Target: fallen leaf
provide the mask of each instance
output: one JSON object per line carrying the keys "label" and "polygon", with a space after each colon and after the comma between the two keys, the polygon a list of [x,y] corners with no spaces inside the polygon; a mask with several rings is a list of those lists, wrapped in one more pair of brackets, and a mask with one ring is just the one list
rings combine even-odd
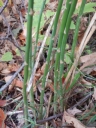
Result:
{"label": "fallen leaf", "polygon": [[67,112],[72,115],[74,116],[75,115],[82,112],[82,111],[78,109],[75,107],[72,109],[68,109]]}
{"label": "fallen leaf", "polygon": [[50,88],[51,91],[54,92],[54,85],[52,81],[50,80],[48,80],[46,87],[46,88]]}
{"label": "fallen leaf", "polygon": [[0,100],[0,107],[4,107],[6,104],[7,103],[6,100]]}
{"label": "fallen leaf", "polygon": [[10,64],[8,67],[8,69],[10,72],[17,71],[19,68],[19,64],[18,66],[15,62],[14,64]]}
{"label": "fallen leaf", "polygon": [[6,117],[6,116],[3,110],[1,108],[0,111],[0,128],[6,128],[4,121],[5,121]]}
{"label": "fallen leaf", "polygon": [[23,31],[18,34],[18,38],[20,41],[20,45],[24,46],[26,42],[26,35],[25,37],[26,32],[25,31],[27,30],[24,29]]}
{"label": "fallen leaf", "polygon": [[96,88],[94,88],[94,92],[93,97],[96,101]]}
{"label": "fallen leaf", "polygon": [[84,68],[89,66],[94,65],[96,64],[96,52],[94,53],[93,53],[89,55],[87,55],[80,57],[80,62],[84,64],[80,67],[80,70],[84,69]]}
{"label": "fallen leaf", "polygon": [[[9,84],[8,90],[9,92],[13,89],[14,85],[14,81],[15,81],[14,79],[10,85]],[[12,77],[12,75],[8,75],[10,76],[5,77],[6,84]]]}
{"label": "fallen leaf", "polygon": [[94,71],[91,71],[90,75],[94,77],[96,76],[96,70],[92,70]]}
{"label": "fallen leaf", "polygon": [[57,7],[58,3],[58,1],[53,1],[53,2],[46,4],[46,10],[48,10],[55,11]]}
{"label": "fallen leaf", "polygon": [[85,68],[82,70],[84,73],[92,75],[91,74],[91,72],[94,71],[96,72],[96,66],[94,65],[95,66]]}
{"label": "fallen leaf", "polygon": [[80,58],[80,63],[83,63],[88,62],[88,61],[96,58],[96,52],[93,53],[88,55],[82,56]]}
{"label": "fallen leaf", "polygon": [[2,70],[7,68],[7,64],[5,63],[1,63],[0,61],[0,71],[2,71]]}
{"label": "fallen leaf", "polygon": [[15,84],[16,87],[23,88],[23,82],[18,79],[17,79],[14,84]]}
{"label": "fallen leaf", "polygon": [[[73,124],[71,125],[74,126],[76,128],[96,128],[94,127],[87,127],[84,125],[78,120],[73,116],[65,111],[63,117],[64,115],[63,119],[69,124]],[[64,122],[64,121],[63,120],[63,122]]]}
{"label": "fallen leaf", "polygon": [[12,77],[12,75],[8,75],[10,76],[6,76],[5,78],[6,84]]}
{"label": "fallen leaf", "polygon": [[10,73],[10,70],[8,69],[4,69],[0,72],[5,75]]}

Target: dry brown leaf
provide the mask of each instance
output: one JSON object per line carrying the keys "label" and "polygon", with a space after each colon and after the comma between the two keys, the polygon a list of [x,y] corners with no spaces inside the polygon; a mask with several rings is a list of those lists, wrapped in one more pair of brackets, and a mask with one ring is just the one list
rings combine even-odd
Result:
{"label": "dry brown leaf", "polygon": [[93,97],[96,101],[96,88],[94,88],[94,92]]}
{"label": "dry brown leaf", "polygon": [[[14,84],[14,80],[9,86],[8,91],[11,91],[13,89],[14,85],[13,82]],[[6,84],[12,77],[12,75],[8,75],[10,76],[6,76],[5,78]]]}
{"label": "dry brown leaf", "polygon": [[[64,115],[63,119],[69,124],[71,124],[76,128],[90,128],[88,127],[87,127],[84,125],[78,120],[70,114],[65,111],[63,117]],[[94,127],[89,127],[92,128],[96,128]],[[63,122],[64,122],[64,121],[63,120]]]}
{"label": "dry brown leaf", "polygon": [[82,111],[78,109],[75,107],[72,109],[68,109],[67,112],[72,115],[74,116],[75,115],[82,112]]}
{"label": "dry brown leaf", "polygon": [[47,4],[46,6],[46,10],[48,10],[55,11],[57,7],[58,3],[58,1],[54,1],[52,2]]}
{"label": "dry brown leaf", "polygon": [[6,76],[5,78],[6,84],[12,77],[12,75],[8,75],[10,76]]}
{"label": "dry brown leaf", "polygon": [[0,100],[0,107],[4,107],[6,104],[7,103],[6,100]]}
{"label": "dry brown leaf", "polygon": [[96,58],[92,59],[91,59],[83,64],[80,68],[80,70],[84,69],[86,67],[91,66],[96,64]]}
{"label": "dry brown leaf", "polygon": [[23,82],[17,79],[14,84],[16,87],[23,88]]}
{"label": "dry brown leaf", "polygon": [[10,73],[10,70],[8,69],[4,69],[0,72],[5,75],[6,75]]}
{"label": "dry brown leaf", "polygon": [[1,63],[0,61],[0,71],[1,71],[6,68],[7,68],[7,64],[5,63]]}
{"label": "dry brown leaf", "polygon": [[90,75],[94,77],[96,76],[96,70],[92,70],[94,71],[91,71]]}
{"label": "dry brown leaf", "polygon": [[26,29],[24,27],[24,30],[22,32],[18,34],[18,38],[20,41],[20,45],[23,45],[24,46],[26,42]]}
{"label": "dry brown leaf", "polygon": [[83,69],[82,71],[86,73],[86,74],[90,74],[91,76],[91,72],[94,71],[96,72],[96,66],[91,66],[93,67],[88,67]]}
{"label": "dry brown leaf", "polygon": [[12,71],[17,71],[19,68],[19,64],[18,66],[15,62],[14,64],[10,64],[8,67],[9,71],[14,72]]}
{"label": "dry brown leaf", "polygon": [[84,68],[89,66],[94,65],[96,64],[96,52],[94,53],[93,53],[89,55],[87,55],[80,57],[80,62],[84,64],[80,67],[80,70],[84,69]]}
{"label": "dry brown leaf", "polygon": [[50,80],[48,80],[46,87],[46,88],[50,88],[51,91],[54,92],[54,85],[52,81]]}
{"label": "dry brown leaf", "polygon": [[90,60],[95,59],[96,61],[95,57],[96,59],[96,52],[93,53],[88,55],[82,56],[80,58],[80,62],[83,63],[88,62]]}
{"label": "dry brown leaf", "polygon": [[6,116],[3,110],[1,108],[0,111],[0,128],[6,128],[4,121],[5,121],[6,117]]}

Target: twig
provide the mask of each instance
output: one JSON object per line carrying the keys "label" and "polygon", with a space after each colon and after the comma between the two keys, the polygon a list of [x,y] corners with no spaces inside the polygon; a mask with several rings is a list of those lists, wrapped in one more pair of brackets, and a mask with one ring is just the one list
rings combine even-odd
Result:
{"label": "twig", "polygon": [[61,114],[57,114],[49,117],[42,120],[39,120],[35,123],[40,124],[41,124],[51,120],[55,118],[57,118],[63,116],[63,113],[59,113]]}
{"label": "twig", "polygon": [[83,103],[92,96],[93,93],[92,92],[88,94],[88,95],[81,99],[81,100],[71,107],[69,108],[72,109],[75,107],[82,105],[82,103]]}
{"label": "twig", "polygon": [[3,6],[0,11],[0,14],[3,12],[7,5],[9,0],[6,0]]}
{"label": "twig", "polygon": [[0,92],[1,92],[9,86],[14,79],[23,68],[24,66],[24,62],[22,65],[18,70],[7,83],[5,85],[4,84],[2,88],[0,88]]}
{"label": "twig", "polygon": [[[4,37],[0,37],[0,40],[7,40],[8,38],[8,36]],[[1,45],[1,44],[0,43],[0,45]]]}

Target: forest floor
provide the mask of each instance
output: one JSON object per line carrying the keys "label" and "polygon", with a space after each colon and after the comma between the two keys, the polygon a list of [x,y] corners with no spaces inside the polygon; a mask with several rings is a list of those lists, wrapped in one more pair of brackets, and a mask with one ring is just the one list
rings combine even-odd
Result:
{"label": "forest floor", "polygon": [[[28,98],[28,103],[30,103],[29,108],[30,121],[35,128],[44,128],[48,126],[51,128],[58,128],[62,127],[71,128],[83,128],[87,127],[94,128],[96,127],[96,16],[95,21],[93,27],[91,28],[95,28],[94,32],[90,37],[88,42],[83,52],[79,62],[78,69],[82,74],[68,95],[63,99],[67,99],[66,106],[66,112],[64,113],[61,112],[61,108],[58,99],[58,109],[56,114],[54,116],[53,109],[53,104],[51,104],[54,94],[54,86],[53,88],[54,82],[54,72],[52,72],[48,78],[48,82],[46,85],[44,97],[44,110],[48,112],[45,115],[43,120],[39,120],[37,114],[38,116],[38,111],[40,104],[40,94],[42,89],[41,84],[41,80],[44,73],[45,66],[50,37],[52,31],[51,31],[42,54],[40,58],[38,66],[36,71],[34,80],[33,84],[34,88],[34,94],[35,110],[37,111],[36,115],[36,122],[34,121],[32,123],[32,119],[34,120],[34,116],[31,105],[31,100],[29,95]],[[23,0],[10,1],[6,0],[1,0],[0,7],[0,128],[23,128],[24,122],[23,106],[24,106],[22,93],[24,74],[24,60],[26,44],[26,27],[27,21],[26,19],[27,15],[27,11],[28,5],[27,0],[23,1]],[[56,10],[59,1],[53,0],[46,4],[42,20],[38,44],[37,56],[44,37],[49,24]],[[81,19],[78,38],[77,42],[77,46],[75,50],[78,51],[81,42],[84,36],[84,34],[88,27],[94,15],[93,5],[91,5],[89,10],[93,9],[91,13],[90,11],[83,15]],[[70,64],[70,59],[69,54],[72,44],[75,24],[71,24],[71,28],[69,32],[66,49],[65,56],[65,63],[64,74],[67,70],[67,65]],[[34,50],[34,44],[36,35],[36,28],[38,23],[38,19],[40,8],[42,4],[36,0],[35,3],[36,4],[33,24],[32,35],[32,40],[33,46],[32,50]],[[76,16],[75,13],[71,20],[76,21]],[[2,10],[3,2],[5,2],[5,8],[6,9]],[[95,7],[96,9],[96,1],[92,1]],[[65,77],[62,77],[62,84],[64,83]],[[62,121],[63,119],[64,126],[62,126]],[[80,0],[77,6],[80,6]],[[36,127],[35,124],[39,124]]]}

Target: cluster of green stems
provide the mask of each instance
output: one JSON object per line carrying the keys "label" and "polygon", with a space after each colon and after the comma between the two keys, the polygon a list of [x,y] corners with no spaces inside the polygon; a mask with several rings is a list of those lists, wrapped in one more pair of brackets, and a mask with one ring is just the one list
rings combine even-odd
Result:
{"label": "cluster of green stems", "polygon": [[[77,1],[79,0],[66,0],[66,2],[63,9],[64,9],[61,22],[60,29],[58,34],[58,38],[57,51],[55,55],[54,74],[54,113],[58,112],[57,111],[57,101],[59,97],[61,109],[62,112],[64,109],[64,93],[65,91],[63,87],[62,86],[62,79],[64,71],[64,57],[65,51],[68,35],[70,29],[70,25],[72,20],[72,16],[76,7]],[[24,113],[26,121],[28,118],[28,106],[27,95],[26,90],[28,81],[31,74],[31,72],[35,62],[36,53],[37,49],[37,45],[39,37],[40,24],[43,12],[45,6],[46,0],[43,0],[43,4],[42,5],[38,22],[37,31],[36,36],[35,49],[36,50],[32,51],[32,30],[33,14],[34,0],[29,0],[28,7],[28,14],[27,29],[26,48],[25,58],[24,77],[23,95],[24,101]],[[43,117],[43,111],[44,95],[46,79],[49,69],[51,55],[53,47],[54,40],[60,15],[62,8],[62,7],[64,0],[59,0],[55,18],[53,26],[52,33],[49,45],[47,57],[46,64],[42,81],[42,89],[40,97],[40,103],[39,118],[42,119]],[[78,34],[80,22],[80,19],[83,13],[84,8],[86,1],[87,0],[83,0],[79,11],[75,29],[74,34],[73,40],[71,54],[71,58],[73,62],[74,58],[74,53],[77,41]],[[34,94],[32,90],[31,91],[32,102],[34,102]],[[34,56],[32,60],[32,53],[35,53],[33,54]]]}

